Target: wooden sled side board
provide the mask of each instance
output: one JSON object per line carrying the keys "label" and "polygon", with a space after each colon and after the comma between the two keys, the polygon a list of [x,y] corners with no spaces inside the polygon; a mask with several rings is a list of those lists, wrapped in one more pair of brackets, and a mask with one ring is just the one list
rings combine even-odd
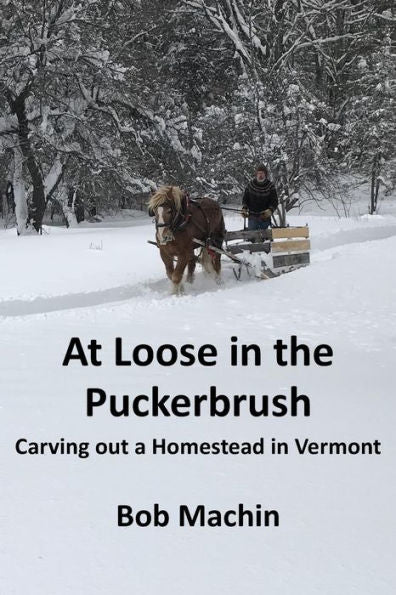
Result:
{"label": "wooden sled side board", "polygon": [[273,255],[273,260],[272,258],[274,272],[281,271],[279,270],[288,267],[299,268],[299,267],[308,265],[310,262],[310,252],[301,252],[299,253],[294,253],[278,255]]}
{"label": "wooden sled side board", "polygon": [[309,238],[309,230],[308,226],[301,226],[299,227],[272,228],[271,230],[272,240],[290,238]]}
{"label": "wooden sled side board", "polygon": [[310,249],[309,230],[308,226],[302,226],[300,227],[272,228],[272,234],[271,251],[273,262],[273,267],[274,271],[284,272],[310,264]]}
{"label": "wooden sled side board", "polygon": [[304,239],[290,239],[283,241],[273,241],[271,244],[271,253],[290,252],[295,252],[310,251],[310,240]]}

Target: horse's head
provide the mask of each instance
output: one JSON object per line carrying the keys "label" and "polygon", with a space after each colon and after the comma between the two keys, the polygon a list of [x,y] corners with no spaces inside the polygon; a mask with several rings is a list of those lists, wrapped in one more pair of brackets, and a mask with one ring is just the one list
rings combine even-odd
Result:
{"label": "horse's head", "polygon": [[156,233],[158,244],[165,245],[174,240],[174,232],[177,226],[182,207],[183,194],[180,188],[175,186],[163,186],[153,194],[148,203],[149,214],[155,217]]}

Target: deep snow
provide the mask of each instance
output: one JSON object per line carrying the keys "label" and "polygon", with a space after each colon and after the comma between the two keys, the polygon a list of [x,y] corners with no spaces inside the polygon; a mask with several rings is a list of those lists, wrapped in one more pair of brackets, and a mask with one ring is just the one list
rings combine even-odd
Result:
{"label": "deep snow", "polygon": [[[395,591],[395,431],[394,369],[396,345],[396,217],[387,213],[377,217],[355,216],[347,219],[314,214],[291,217],[290,224],[309,222],[312,239],[312,266],[269,281],[235,280],[230,265],[224,265],[224,284],[219,287],[199,271],[195,282],[180,299],[172,296],[156,248],[145,242],[153,237],[152,225],[143,219],[128,227],[112,224],[68,230],[52,227],[45,235],[16,238],[14,230],[0,231],[0,265],[3,272],[0,291],[1,465],[2,470],[0,563],[0,592],[7,595],[190,594],[353,595],[392,595]],[[212,383],[225,393],[275,394],[295,384],[311,398],[312,410],[310,418],[248,418],[113,418],[104,409],[91,418],[85,416],[85,389],[95,385],[117,394],[144,392],[157,383],[164,392],[192,394],[205,392]],[[287,456],[97,456],[82,459],[72,456],[23,456],[15,454],[16,439],[97,441],[107,440],[147,441],[165,436],[168,440],[256,440],[261,436],[292,442],[295,437],[315,440],[382,441],[382,456],[300,456],[293,451]],[[280,510],[280,528],[181,528],[173,524],[165,528],[117,528],[115,507],[121,503],[144,508],[156,502],[174,514],[180,503],[225,509],[241,502]],[[174,343],[212,343],[219,348],[218,364],[213,368],[151,367],[115,368],[111,351],[115,336],[123,336],[125,345]],[[278,338],[287,339],[293,334],[311,346],[326,342],[335,349],[332,367],[281,368],[273,363],[272,343]],[[95,337],[103,346],[103,367],[61,366],[70,337],[79,336],[85,343]],[[230,368],[226,354],[232,334],[242,342],[262,345],[262,367]],[[240,219],[229,216],[227,228],[239,228]]]}

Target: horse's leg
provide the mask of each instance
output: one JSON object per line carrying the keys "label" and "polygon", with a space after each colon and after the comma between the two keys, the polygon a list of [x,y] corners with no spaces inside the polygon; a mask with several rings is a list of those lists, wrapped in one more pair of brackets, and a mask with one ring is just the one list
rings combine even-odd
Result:
{"label": "horse's leg", "polygon": [[181,294],[183,290],[182,281],[183,274],[186,267],[188,261],[188,257],[184,256],[178,256],[177,263],[172,275],[171,279],[173,283],[173,293],[177,295]]}
{"label": "horse's leg", "polygon": [[[217,228],[216,238],[215,245],[221,249],[226,233],[225,224],[223,216],[221,210],[219,212],[219,222]],[[215,277],[217,284],[222,284],[221,275],[221,254],[216,253],[213,262],[213,266],[215,273],[216,277]]]}
{"label": "horse's leg", "polygon": [[166,273],[169,279],[172,280],[172,276],[174,271],[174,268],[173,257],[168,254],[163,250],[160,250],[160,254],[161,258],[164,263],[166,269]]}
{"label": "horse's leg", "polygon": [[187,282],[192,283],[194,280],[194,273],[196,265],[196,261],[194,253],[193,253],[188,263]]}
{"label": "horse's leg", "polygon": [[213,267],[217,275],[220,275],[221,269],[221,256],[220,254],[216,254],[214,257],[213,262]]}
{"label": "horse's leg", "polygon": [[222,284],[221,273],[221,256],[220,254],[216,254],[213,260],[213,266],[215,274],[215,280],[218,285]]}

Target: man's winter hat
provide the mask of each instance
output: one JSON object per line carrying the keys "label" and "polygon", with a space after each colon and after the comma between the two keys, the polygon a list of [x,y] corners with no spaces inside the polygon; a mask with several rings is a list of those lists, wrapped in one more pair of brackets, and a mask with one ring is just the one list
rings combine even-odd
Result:
{"label": "man's winter hat", "polygon": [[256,173],[260,171],[264,172],[266,175],[266,176],[268,175],[268,171],[267,167],[263,164],[259,164],[256,168]]}

